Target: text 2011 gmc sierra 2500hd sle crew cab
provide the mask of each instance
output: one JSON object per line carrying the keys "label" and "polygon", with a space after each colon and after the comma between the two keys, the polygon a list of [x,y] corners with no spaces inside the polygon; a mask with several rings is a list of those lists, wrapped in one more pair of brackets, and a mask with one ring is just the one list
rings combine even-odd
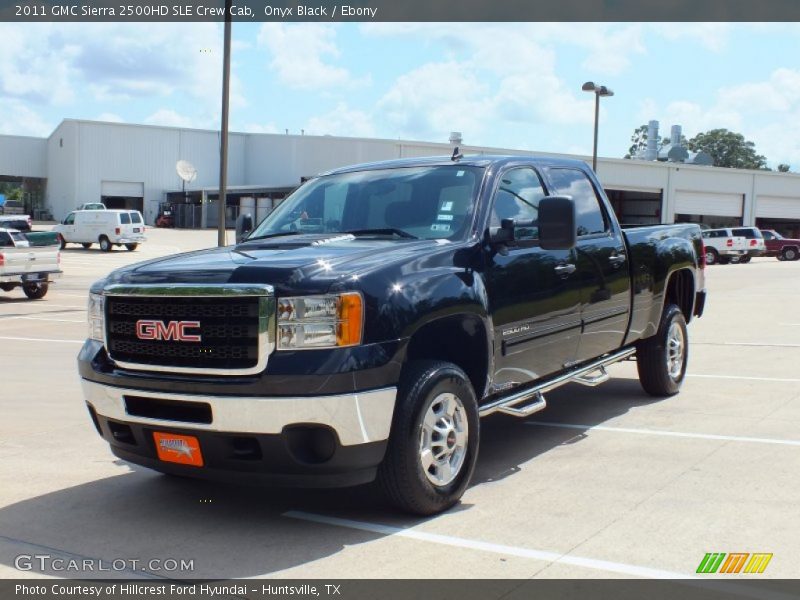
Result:
{"label": "text 2011 gmc sierra 2500hd sle crew cab", "polygon": [[428,515],[455,504],[469,483],[479,450],[479,418],[497,412],[525,417],[545,407],[544,392],[571,381],[594,385],[607,379],[606,365],[635,356],[643,389],[656,396],[676,394],[685,376],[688,345],[686,322],[703,312],[705,293],[701,231],[696,224],[620,228],[595,174],[582,162],[557,159],[485,156],[459,159],[409,159],[343,168],[310,180],[292,194],[243,241],[233,246],[161,258],[119,269],[91,287],[89,306],[89,336],[78,357],[83,389],[94,425],[119,458],[171,474],[308,486],[356,485],[377,479],[391,501],[404,510]]}

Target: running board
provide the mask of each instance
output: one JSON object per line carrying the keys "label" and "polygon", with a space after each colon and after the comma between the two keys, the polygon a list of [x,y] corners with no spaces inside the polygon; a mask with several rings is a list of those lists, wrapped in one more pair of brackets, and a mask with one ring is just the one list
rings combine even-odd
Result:
{"label": "running board", "polygon": [[546,402],[543,394],[570,382],[576,382],[585,385],[594,386],[607,381],[610,377],[604,367],[629,358],[636,352],[635,348],[627,348],[602,357],[573,370],[563,373],[522,390],[500,398],[480,407],[479,414],[482,417],[498,412],[518,417],[526,417],[545,408]]}

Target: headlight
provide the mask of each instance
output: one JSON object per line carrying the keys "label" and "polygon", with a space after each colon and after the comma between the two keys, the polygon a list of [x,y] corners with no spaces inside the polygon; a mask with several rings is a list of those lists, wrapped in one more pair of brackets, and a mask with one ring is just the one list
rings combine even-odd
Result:
{"label": "headlight", "polygon": [[287,350],[352,346],[361,343],[363,324],[363,299],[359,292],[348,292],[336,295],[278,298],[277,303],[278,321],[277,350]]}
{"label": "headlight", "polygon": [[105,297],[100,294],[90,293],[89,298],[87,314],[88,318],[88,334],[89,338],[97,341],[104,342],[104,305]]}

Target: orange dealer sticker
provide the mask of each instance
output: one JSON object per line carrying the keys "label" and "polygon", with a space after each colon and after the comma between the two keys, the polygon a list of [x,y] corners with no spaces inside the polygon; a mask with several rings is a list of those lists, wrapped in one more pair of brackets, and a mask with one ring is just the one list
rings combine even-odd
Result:
{"label": "orange dealer sticker", "polygon": [[153,434],[159,460],[168,462],[202,467],[204,465],[198,439],[193,436],[186,436],[174,434],[158,432],[154,432]]}

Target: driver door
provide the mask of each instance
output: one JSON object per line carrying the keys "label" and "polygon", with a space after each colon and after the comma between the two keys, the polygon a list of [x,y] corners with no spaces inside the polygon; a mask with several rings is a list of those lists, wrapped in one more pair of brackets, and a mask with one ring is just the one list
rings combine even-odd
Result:
{"label": "driver door", "polygon": [[516,243],[505,248],[492,248],[489,253],[486,278],[494,329],[495,349],[494,385],[496,390],[535,380],[560,370],[576,356],[581,332],[580,293],[574,250],[543,250],[538,243],[538,203],[546,194],[541,178],[534,168],[526,166],[510,168],[497,178],[488,227],[499,227],[502,219],[514,219],[520,226],[515,228]]}

